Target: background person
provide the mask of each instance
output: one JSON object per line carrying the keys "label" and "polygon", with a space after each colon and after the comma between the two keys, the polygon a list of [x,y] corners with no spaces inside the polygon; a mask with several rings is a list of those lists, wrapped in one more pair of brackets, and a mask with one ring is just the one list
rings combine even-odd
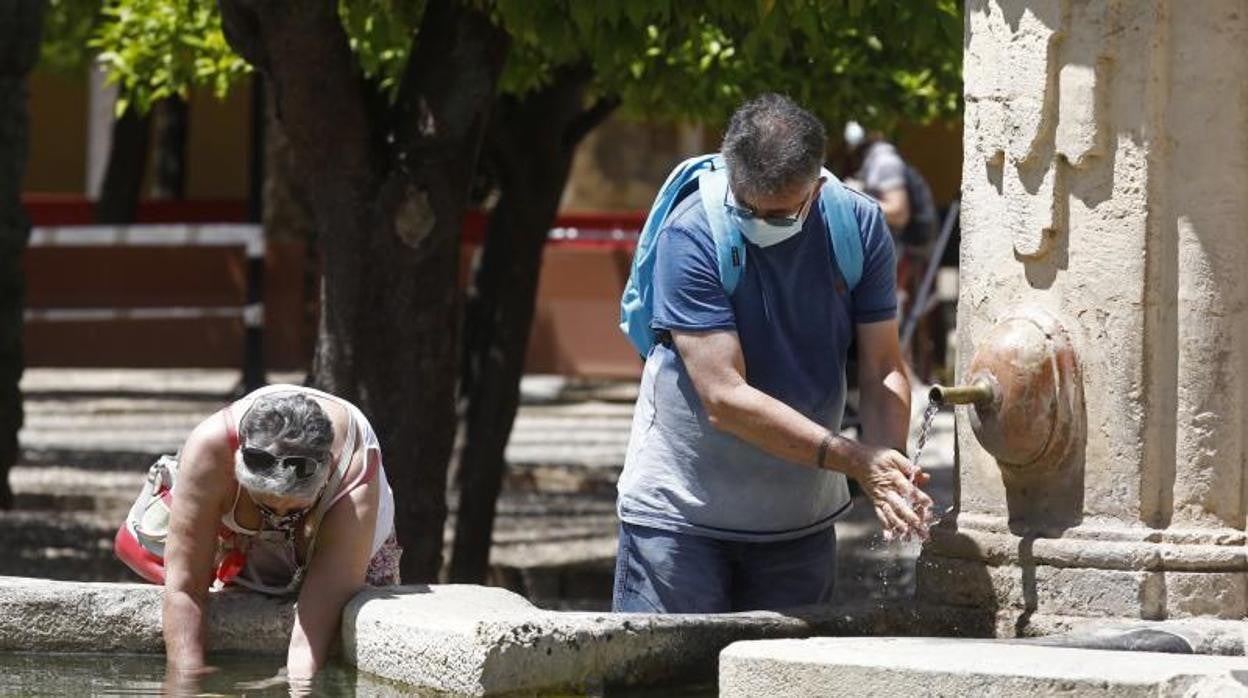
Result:
{"label": "background person", "polygon": [[[848,173],[846,183],[877,200],[894,239],[898,255],[897,281],[900,305],[903,315],[911,311],[910,305],[916,297],[939,231],[939,218],[928,183],[919,172],[905,161],[896,148],[878,132],[868,133],[858,122],[850,121],[845,125],[844,138],[848,151]],[[928,331],[915,333],[912,346],[902,347],[915,371],[925,380],[931,380],[932,360],[936,349],[932,344]],[[932,329],[943,337],[943,326]]]}

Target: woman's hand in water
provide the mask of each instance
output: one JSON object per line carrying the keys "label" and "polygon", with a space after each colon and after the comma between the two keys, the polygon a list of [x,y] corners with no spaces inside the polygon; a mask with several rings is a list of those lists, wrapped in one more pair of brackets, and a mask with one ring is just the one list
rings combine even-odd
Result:
{"label": "woman's hand in water", "polygon": [[859,443],[856,450],[858,457],[850,474],[857,481],[871,501],[877,518],[881,524],[886,540],[913,534],[924,540],[928,538],[927,522],[932,506],[932,500],[920,488],[930,478],[898,451]]}
{"label": "woman's hand in water", "polygon": [[276,688],[287,687],[289,696],[301,698],[314,695],[312,676],[289,676],[287,668],[282,668],[272,677],[260,680],[240,683],[235,686],[236,689],[248,691],[264,691]]}
{"label": "woman's hand in water", "polygon": [[234,688],[247,691],[261,691],[273,688],[287,686],[289,682],[287,676],[286,669],[282,668],[273,676],[268,678],[238,683]]}
{"label": "woman's hand in water", "polygon": [[200,683],[203,678],[215,672],[215,667],[200,664],[194,665],[167,663],[163,688],[165,696],[176,698],[187,696],[196,696],[200,694]]}

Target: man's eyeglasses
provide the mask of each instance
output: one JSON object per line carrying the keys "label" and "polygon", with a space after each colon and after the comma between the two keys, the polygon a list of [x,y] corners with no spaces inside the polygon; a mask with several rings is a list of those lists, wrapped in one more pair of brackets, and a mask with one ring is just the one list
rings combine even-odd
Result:
{"label": "man's eyeglasses", "polygon": [[787,227],[801,223],[813,199],[809,196],[795,214],[788,216],[761,216],[754,210],[746,207],[738,206],[729,199],[731,191],[726,188],[724,199],[724,206],[729,213],[743,220],[760,219],[772,226],[779,227]]}
{"label": "man's eyeglasses", "polygon": [[294,470],[297,479],[306,478],[316,473],[323,464],[321,460],[310,456],[300,455],[293,455],[277,456],[259,448],[245,447],[242,450],[242,458],[247,467],[255,472],[262,473],[269,472],[279,465]]}

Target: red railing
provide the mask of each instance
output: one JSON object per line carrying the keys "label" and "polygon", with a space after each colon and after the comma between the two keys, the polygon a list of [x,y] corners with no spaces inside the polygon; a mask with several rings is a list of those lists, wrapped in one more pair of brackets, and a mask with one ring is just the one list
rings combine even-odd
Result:
{"label": "red railing", "polygon": [[[601,212],[564,212],[557,217],[549,239],[552,244],[580,247],[632,248],[647,215],[645,211]],[[220,200],[150,200],[139,203],[137,218],[139,223],[216,223],[245,222],[247,218],[247,202],[238,199]],[[42,194],[24,194],[23,202],[34,226],[90,225],[93,221],[93,202],[80,195]],[[471,211],[466,214],[463,229],[463,242],[470,245],[480,244],[484,238],[488,217],[483,211]]]}
{"label": "red railing", "polygon": [[[153,200],[141,202],[137,211],[137,223],[195,223],[245,222],[247,217],[247,202],[235,199],[172,200]],[[93,223],[93,201],[79,195],[45,194],[24,194],[22,198],[28,215],[35,226],[89,225]]]}
{"label": "red railing", "polygon": [[[637,357],[617,329],[620,294],[628,274],[637,232],[644,223],[644,211],[613,213],[564,213],[557,218],[545,253],[526,365],[529,372],[590,376],[636,377],[640,367]],[[122,307],[141,305],[218,306],[242,302],[245,276],[241,247],[230,251],[228,260],[197,247],[91,249],[34,245],[24,257],[30,286],[27,307],[40,310],[85,306]],[[33,366],[172,366],[237,367],[244,342],[243,323],[231,318],[90,320],[86,320],[53,322],[35,316],[26,326],[27,362]],[[271,369],[305,370],[315,337],[306,295],[305,271],[309,258],[301,242],[270,242],[266,247],[264,316],[266,365]],[[202,224],[245,222],[245,202],[235,201],[144,202],[137,211],[140,222]],[[92,203],[80,196],[30,195],[23,198],[36,226],[72,228],[92,224]],[[488,216],[477,210],[464,217],[461,281],[467,280],[472,252],[484,239]],[[188,298],[187,293],[200,292],[225,295]],[[152,290],[152,284],[165,284],[169,290]],[[178,260],[151,255],[180,255]]]}

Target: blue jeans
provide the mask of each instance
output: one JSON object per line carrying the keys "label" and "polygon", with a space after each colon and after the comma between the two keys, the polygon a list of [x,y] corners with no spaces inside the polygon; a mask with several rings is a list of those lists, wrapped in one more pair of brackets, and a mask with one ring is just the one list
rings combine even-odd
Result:
{"label": "blue jeans", "polygon": [[795,540],[759,543],[720,540],[697,535],[676,533],[621,522],[620,527],[612,609],[617,612],[674,613],[717,613],[753,610],[775,610],[831,601],[836,568],[836,543],[834,527]]}

